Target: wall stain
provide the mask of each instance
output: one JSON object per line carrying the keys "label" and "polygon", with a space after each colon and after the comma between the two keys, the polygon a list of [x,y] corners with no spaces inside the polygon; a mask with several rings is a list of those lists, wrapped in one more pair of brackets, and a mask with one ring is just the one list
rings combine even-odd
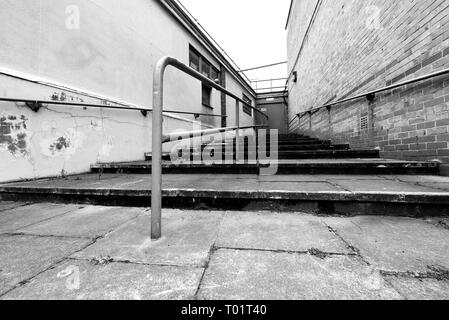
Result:
{"label": "wall stain", "polygon": [[59,137],[50,147],[50,151],[54,152],[57,151],[61,151],[64,149],[68,149],[70,146],[71,145],[69,140],[68,139],[64,137]]}
{"label": "wall stain", "polygon": [[29,154],[28,149],[28,137],[27,126],[26,122],[28,119],[23,115],[19,117],[12,115],[7,116],[0,116],[0,150],[6,150],[15,156],[20,155],[25,156]]}
{"label": "wall stain", "polygon": [[75,37],[77,38],[68,39],[59,51],[55,54],[59,61],[60,61],[67,67],[73,69],[83,69],[93,64],[98,57],[104,57],[96,48],[92,43],[85,39],[80,37]]}

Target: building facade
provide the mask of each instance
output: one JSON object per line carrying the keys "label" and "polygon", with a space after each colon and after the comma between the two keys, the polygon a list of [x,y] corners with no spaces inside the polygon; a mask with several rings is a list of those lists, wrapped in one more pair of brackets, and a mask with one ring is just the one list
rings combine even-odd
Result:
{"label": "building facade", "polygon": [[[48,0],[40,1],[18,0],[2,0],[0,15],[0,70],[1,98],[38,100],[96,104],[121,104],[128,106],[152,107],[153,70],[158,60],[165,56],[174,57],[221,84],[238,96],[255,103],[255,93],[212,42],[176,1],[162,0]],[[85,108],[45,104],[36,112],[24,103],[0,101],[0,182],[56,176],[86,172],[97,162],[114,162],[144,160],[144,152],[151,152],[151,113],[145,116],[138,111]],[[165,113],[164,118],[164,133],[183,130],[215,128],[235,124],[235,101],[172,68],[167,68],[164,108],[175,111],[229,116],[226,118]],[[254,114],[247,110],[241,110],[240,125],[252,125]],[[171,144],[165,146],[166,152],[171,149]]]}
{"label": "building facade", "polygon": [[376,94],[373,100],[359,99],[336,105],[330,108],[323,108],[316,112],[306,112],[336,101],[449,68],[449,3],[444,0],[380,0],[358,1],[332,0],[292,0],[288,21],[289,117],[292,121],[290,130],[332,140],[336,143],[349,143],[352,148],[380,148],[382,157],[409,160],[436,160],[449,165],[449,80],[446,75]]}

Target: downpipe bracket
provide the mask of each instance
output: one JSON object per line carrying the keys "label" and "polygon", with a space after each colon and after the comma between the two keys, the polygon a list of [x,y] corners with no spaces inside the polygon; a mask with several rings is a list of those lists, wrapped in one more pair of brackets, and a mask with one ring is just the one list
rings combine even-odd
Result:
{"label": "downpipe bracket", "polygon": [[43,104],[39,102],[35,101],[37,102],[26,102],[25,105],[33,111],[37,113],[43,106]]}

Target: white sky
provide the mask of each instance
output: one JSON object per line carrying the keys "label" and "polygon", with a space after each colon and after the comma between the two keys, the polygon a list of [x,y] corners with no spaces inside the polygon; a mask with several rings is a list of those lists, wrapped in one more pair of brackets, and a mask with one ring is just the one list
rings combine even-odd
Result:
{"label": "white sky", "polygon": [[[285,25],[291,0],[179,0],[233,59],[238,64],[240,68],[245,69],[282,61],[286,61],[287,48]],[[250,79],[266,79],[274,77],[286,77],[286,65],[280,67],[254,72],[247,73]]]}

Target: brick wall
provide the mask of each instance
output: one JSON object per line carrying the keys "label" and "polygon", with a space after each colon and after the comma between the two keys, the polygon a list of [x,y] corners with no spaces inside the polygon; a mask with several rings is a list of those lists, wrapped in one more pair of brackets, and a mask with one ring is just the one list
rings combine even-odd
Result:
{"label": "brick wall", "polygon": [[[366,1],[330,0],[315,1],[305,0],[294,0],[288,27],[289,71],[298,71],[298,82],[289,82],[289,94],[290,120],[297,114],[341,99],[447,68],[449,68],[449,0],[370,0]],[[316,113],[305,115],[292,124],[291,130],[326,139],[330,138],[336,143],[349,143],[353,149],[380,148],[382,157],[412,160],[432,160],[437,159],[449,164],[449,75],[376,95],[374,102],[363,99],[338,105],[329,110],[323,109]]]}

